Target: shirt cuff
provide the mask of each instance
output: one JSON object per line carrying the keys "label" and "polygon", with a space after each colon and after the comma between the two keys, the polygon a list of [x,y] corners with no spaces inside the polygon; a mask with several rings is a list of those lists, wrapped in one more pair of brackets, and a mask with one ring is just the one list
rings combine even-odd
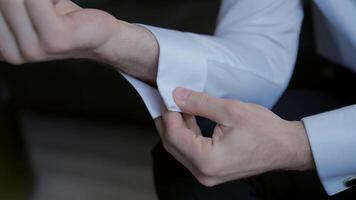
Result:
{"label": "shirt cuff", "polygon": [[181,111],[175,103],[173,96],[173,90],[178,87],[184,87],[195,91],[202,92],[204,91],[207,74],[207,64],[203,53],[203,48],[195,38],[195,34],[182,32],[138,24],[145,27],[154,34],[160,47],[160,53],[158,65],[157,84],[158,90],[139,80],[131,76],[122,73],[125,78],[132,84],[142,98],[151,115],[155,119],[161,115],[161,105],[165,104],[168,110],[180,112]]}
{"label": "shirt cuff", "polygon": [[122,73],[121,73],[128,81],[137,91],[143,100],[152,118],[155,119],[161,116],[161,107],[163,104],[162,100],[158,91],[158,90],[143,82],[129,75]]}
{"label": "shirt cuff", "polygon": [[160,47],[160,52],[158,68],[157,83],[159,92],[165,104],[170,111],[181,111],[175,103],[173,96],[173,90],[178,87],[184,87],[195,91],[202,92],[204,91],[207,74],[207,64],[203,52],[203,48],[197,40],[195,34],[165,29],[151,26],[142,25],[151,31],[155,35]]}
{"label": "shirt cuff", "polygon": [[356,176],[356,131],[356,106],[352,106],[309,117],[303,119],[307,132],[312,151],[319,177],[326,191],[329,195],[333,195],[347,189],[345,182],[346,181],[353,176]]}

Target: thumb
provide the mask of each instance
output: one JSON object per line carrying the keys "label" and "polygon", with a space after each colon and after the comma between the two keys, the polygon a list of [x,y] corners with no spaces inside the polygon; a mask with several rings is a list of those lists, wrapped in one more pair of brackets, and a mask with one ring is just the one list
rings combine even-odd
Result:
{"label": "thumb", "polygon": [[204,93],[196,92],[183,88],[176,88],[173,93],[174,98],[176,103],[184,113],[189,113],[187,114],[195,115],[207,118],[223,125],[226,121],[226,102],[225,100],[210,96]]}

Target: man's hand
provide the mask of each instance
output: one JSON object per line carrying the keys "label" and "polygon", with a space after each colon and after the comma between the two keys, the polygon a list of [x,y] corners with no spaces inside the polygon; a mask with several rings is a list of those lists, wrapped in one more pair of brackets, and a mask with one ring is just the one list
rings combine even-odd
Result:
{"label": "man's hand", "polygon": [[[179,161],[188,168],[201,183],[207,186],[212,186],[225,182],[252,176],[274,170],[306,170],[314,167],[314,164],[307,136],[302,122],[291,122],[283,120],[267,109],[258,105],[229,100],[224,100],[208,96],[202,93],[198,93],[185,89],[179,88],[174,91],[175,100],[177,104],[186,114],[164,111],[162,119],[157,119],[156,124],[161,136],[164,147]],[[194,116],[202,116],[217,122],[212,139],[203,137],[197,124]]]}
{"label": "man's hand", "polygon": [[3,60],[12,64],[21,64],[29,62],[35,62],[71,58],[87,58],[108,63],[120,70],[141,79],[151,83],[155,81],[158,53],[158,45],[153,35],[145,28],[130,24],[116,19],[112,16],[102,11],[94,9],[84,9],[68,0],[0,0],[0,56]]}

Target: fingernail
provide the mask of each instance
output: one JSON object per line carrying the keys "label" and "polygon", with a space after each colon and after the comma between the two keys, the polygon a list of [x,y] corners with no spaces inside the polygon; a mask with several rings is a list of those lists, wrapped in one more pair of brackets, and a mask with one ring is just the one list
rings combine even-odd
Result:
{"label": "fingernail", "polygon": [[183,102],[187,100],[191,93],[191,91],[187,89],[183,88],[176,88],[174,92],[174,96],[176,100],[181,101]]}

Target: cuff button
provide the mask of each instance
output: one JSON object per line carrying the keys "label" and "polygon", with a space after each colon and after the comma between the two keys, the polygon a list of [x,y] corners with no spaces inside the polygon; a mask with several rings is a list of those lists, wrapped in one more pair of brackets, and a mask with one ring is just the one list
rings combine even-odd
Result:
{"label": "cuff button", "polygon": [[346,180],[345,181],[345,186],[348,187],[356,187],[356,177],[352,177]]}

